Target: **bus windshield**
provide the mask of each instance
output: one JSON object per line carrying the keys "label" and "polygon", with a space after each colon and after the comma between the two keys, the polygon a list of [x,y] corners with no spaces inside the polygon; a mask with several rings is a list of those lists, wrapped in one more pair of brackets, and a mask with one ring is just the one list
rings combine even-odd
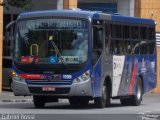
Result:
{"label": "bus windshield", "polygon": [[15,41],[15,47],[14,60],[19,63],[23,64],[32,64],[30,63],[39,64],[64,64],[62,63],[69,64],[81,64],[87,61],[88,55],[88,25],[88,21],[83,20],[69,19],[32,19],[30,20],[24,20],[20,21],[17,23],[17,27]]}

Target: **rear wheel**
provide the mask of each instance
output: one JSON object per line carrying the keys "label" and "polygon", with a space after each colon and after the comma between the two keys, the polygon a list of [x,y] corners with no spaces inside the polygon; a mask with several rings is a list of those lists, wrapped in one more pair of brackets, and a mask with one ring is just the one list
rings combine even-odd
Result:
{"label": "rear wheel", "polygon": [[137,106],[141,104],[143,93],[142,81],[139,77],[139,79],[136,89],[136,95],[133,96],[131,100],[131,104],[135,106]]}
{"label": "rear wheel", "polygon": [[104,82],[102,89],[102,95],[103,96],[94,98],[94,102],[96,107],[99,108],[104,108],[105,106],[110,104],[110,95],[109,90]]}
{"label": "rear wheel", "polygon": [[130,105],[137,106],[141,104],[143,93],[143,89],[142,82],[141,78],[139,78],[138,83],[136,87],[136,94],[130,97],[131,98],[120,99],[122,105]]}
{"label": "rear wheel", "polygon": [[35,108],[43,108],[45,106],[45,102],[42,96],[33,96],[33,99]]}

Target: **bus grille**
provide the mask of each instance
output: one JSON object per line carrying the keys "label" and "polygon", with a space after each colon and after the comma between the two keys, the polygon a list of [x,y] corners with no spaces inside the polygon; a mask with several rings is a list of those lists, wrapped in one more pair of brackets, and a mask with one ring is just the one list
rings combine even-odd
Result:
{"label": "bus grille", "polygon": [[71,85],[72,81],[70,80],[55,80],[51,81],[45,80],[26,80],[27,84],[34,85]]}

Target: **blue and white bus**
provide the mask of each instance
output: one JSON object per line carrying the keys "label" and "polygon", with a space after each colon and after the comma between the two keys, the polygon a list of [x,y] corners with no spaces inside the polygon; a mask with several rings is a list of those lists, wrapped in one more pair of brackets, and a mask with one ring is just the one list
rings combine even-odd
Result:
{"label": "blue and white bus", "polygon": [[14,70],[13,75],[13,91],[16,96],[28,96],[33,95],[33,99],[35,107],[44,107],[46,102],[56,102],[61,98],[68,98],[71,105],[87,105],[90,100],[94,100],[96,107],[103,108],[110,104],[110,99],[120,99],[122,105],[141,105],[142,95],[156,87],[156,58],[155,35],[155,22],[150,19],[146,19],[136,18],[119,15],[103,14],[105,13],[77,10],[50,10],[48,11],[39,11],[23,13],[19,15],[16,22],[14,42],[13,67]]}

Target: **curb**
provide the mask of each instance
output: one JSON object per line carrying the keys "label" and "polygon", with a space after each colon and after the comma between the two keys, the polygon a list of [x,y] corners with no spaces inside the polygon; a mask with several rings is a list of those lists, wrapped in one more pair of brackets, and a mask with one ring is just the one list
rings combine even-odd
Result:
{"label": "curb", "polygon": [[33,103],[33,100],[31,99],[12,99],[10,100],[0,100],[0,102],[5,103]]}

